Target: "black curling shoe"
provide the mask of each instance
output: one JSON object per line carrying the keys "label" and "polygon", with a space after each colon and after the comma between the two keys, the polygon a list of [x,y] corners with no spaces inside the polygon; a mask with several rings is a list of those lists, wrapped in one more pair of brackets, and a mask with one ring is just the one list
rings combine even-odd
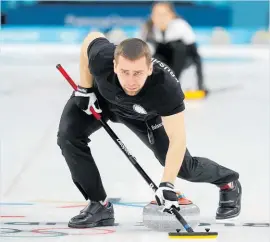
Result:
{"label": "black curling shoe", "polygon": [[104,226],[113,226],[115,221],[113,205],[112,204],[108,202],[106,206],[105,206],[98,202],[91,202],[82,210],[81,210],[80,214],[74,217],[69,221],[68,226],[68,227],[73,228],[88,228]]}
{"label": "black curling shoe", "polygon": [[242,188],[240,183],[237,179],[237,181],[232,182],[232,188],[222,189],[220,189],[220,194],[219,207],[217,210],[216,215],[216,219],[219,220],[229,219],[237,217],[240,213],[241,209],[241,202]]}

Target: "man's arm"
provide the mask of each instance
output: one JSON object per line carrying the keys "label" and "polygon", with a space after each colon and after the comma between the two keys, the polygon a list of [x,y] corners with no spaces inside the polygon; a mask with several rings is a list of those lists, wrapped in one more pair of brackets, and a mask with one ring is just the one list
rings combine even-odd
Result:
{"label": "man's arm", "polygon": [[89,88],[93,86],[93,78],[89,70],[89,62],[87,52],[88,47],[93,40],[100,37],[105,37],[102,33],[98,32],[90,32],[86,37],[83,42],[81,47],[80,56],[80,81],[79,85],[82,87],[87,88]]}
{"label": "man's arm", "polygon": [[175,183],[175,180],[178,174],[183,161],[184,156],[186,149],[186,140],[184,120],[184,112],[181,112],[176,114],[164,117],[162,117],[163,125],[168,136],[169,140],[169,147],[167,152],[164,171],[162,179],[161,183],[162,182],[169,182],[173,184]]}

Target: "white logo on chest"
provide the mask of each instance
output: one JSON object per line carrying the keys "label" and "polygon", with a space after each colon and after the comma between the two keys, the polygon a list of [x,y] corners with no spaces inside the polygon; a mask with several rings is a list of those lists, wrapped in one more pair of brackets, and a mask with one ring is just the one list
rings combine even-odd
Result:
{"label": "white logo on chest", "polygon": [[141,106],[137,104],[134,104],[133,106],[133,110],[138,113],[141,114],[147,114],[146,110]]}

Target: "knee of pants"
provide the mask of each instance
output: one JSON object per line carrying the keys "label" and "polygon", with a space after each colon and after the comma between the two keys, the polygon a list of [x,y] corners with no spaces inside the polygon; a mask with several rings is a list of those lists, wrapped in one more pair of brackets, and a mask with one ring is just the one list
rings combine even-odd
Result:
{"label": "knee of pants", "polygon": [[182,69],[189,69],[193,64],[194,63],[192,59],[188,57],[187,57],[185,61],[184,68]]}
{"label": "knee of pants", "polygon": [[68,142],[69,138],[68,140],[67,135],[64,134],[66,133],[63,133],[59,131],[58,130],[57,137],[57,145],[62,149],[66,146],[68,146],[69,140]]}
{"label": "knee of pants", "polygon": [[238,180],[240,176],[238,172],[234,171],[232,171],[231,177],[229,179],[232,181]]}
{"label": "knee of pants", "polygon": [[90,141],[89,137],[84,139],[82,138],[79,139],[74,136],[71,135],[66,132],[64,132],[58,131],[57,136],[57,144],[60,148],[62,150],[66,148],[74,147],[74,145],[81,146],[81,145],[86,146]]}

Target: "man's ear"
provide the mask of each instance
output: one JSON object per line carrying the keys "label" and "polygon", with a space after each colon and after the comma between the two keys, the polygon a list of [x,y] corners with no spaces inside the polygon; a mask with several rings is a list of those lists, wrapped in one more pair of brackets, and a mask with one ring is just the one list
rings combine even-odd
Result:
{"label": "man's ear", "polygon": [[153,63],[151,61],[148,72],[148,76],[150,76],[152,74],[153,70]]}
{"label": "man's ear", "polygon": [[117,73],[116,68],[117,64],[115,59],[113,60],[114,72]]}

